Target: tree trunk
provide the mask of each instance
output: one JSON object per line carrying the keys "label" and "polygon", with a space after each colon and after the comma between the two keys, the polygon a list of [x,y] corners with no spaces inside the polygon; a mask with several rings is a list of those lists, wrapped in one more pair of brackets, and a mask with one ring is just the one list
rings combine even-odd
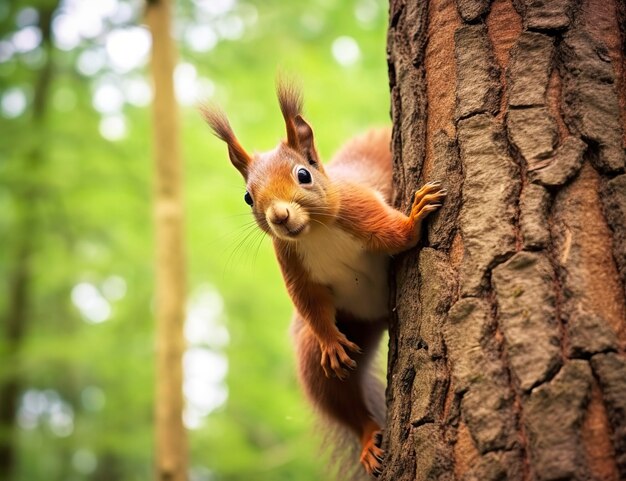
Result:
{"label": "tree trunk", "polygon": [[48,107],[54,67],[51,36],[53,14],[59,3],[55,2],[39,10],[39,22],[38,26],[42,33],[42,48],[45,53],[45,62],[37,74],[35,84],[32,111],[32,138],[37,139],[24,158],[22,168],[26,182],[15,187],[15,201],[18,211],[17,221],[13,234],[16,241],[12,267],[8,282],[8,298],[6,315],[3,324],[4,341],[7,349],[6,362],[14,368],[0,381],[0,479],[5,480],[13,479],[15,470],[17,441],[16,436],[16,420],[20,393],[23,383],[18,365],[22,343],[29,321],[29,309],[31,305],[31,286],[33,278],[32,259],[36,249],[40,232],[40,222],[37,218],[37,211],[42,195],[39,183],[39,173],[45,160],[45,118]]}
{"label": "tree trunk", "polygon": [[407,210],[413,192],[426,181],[441,180],[450,193],[442,209],[428,223],[421,250],[401,255],[394,264],[395,316],[391,326],[387,400],[386,465],[382,480],[626,480],[626,187],[624,137],[626,113],[624,2],[619,0],[493,0],[391,1],[388,41],[389,69],[392,100],[394,168],[398,207]]}
{"label": "tree trunk", "polygon": [[183,212],[181,191],[182,175],[182,161],[180,149],[178,111],[174,94],[173,75],[176,56],[170,30],[171,20],[171,0],[154,0],[148,2],[147,19],[152,35],[152,56],[151,63],[155,93],[153,109],[155,173],[156,278],[156,312],[157,328],[156,351],[157,360],[156,383],[156,479],[160,481],[184,481],[187,477],[187,440],[182,418],[183,406],[182,383],[182,358],[185,346],[183,334],[185,291],[185,276],[183,246]]}

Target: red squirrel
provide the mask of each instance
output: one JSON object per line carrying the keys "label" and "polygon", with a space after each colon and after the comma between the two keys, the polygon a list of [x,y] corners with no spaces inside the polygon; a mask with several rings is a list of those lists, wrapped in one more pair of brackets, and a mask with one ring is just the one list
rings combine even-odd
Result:
{"label": "red squirrel", "polygon": [[295,308],[292,327],[295,341],[299,380],[310,401],[325,418],[351,431],[358,437],[361,447],[360,461],[368,474],[378,476],[382,468],[383,451],[380,447],[382,414],[375,412],[375,397],[382,399],[382,386],[368,369],[390,316],[388,293],[388,267],[390,256],[414,247],[420,238],[421,223],[428,214],[438,209],[447,192],[437,183],[428,183],[415,193],[410,214],[406,216],[389,205],[393,191],[389,129],[372,130],[347,142],[327,165],[322,164],[315,146],[313,131],[302,115],[302,95],[296,87],[279,82],[277,90],[279,103],[286,127],[287,138],[271,151],[250,155],[237,140],[225,115],[219,110],[202,108],[203,116],[217,136],[227,144],[230,160],[246,181],[245,202],[249,205],[259,227],[270,235],[287,290]]}

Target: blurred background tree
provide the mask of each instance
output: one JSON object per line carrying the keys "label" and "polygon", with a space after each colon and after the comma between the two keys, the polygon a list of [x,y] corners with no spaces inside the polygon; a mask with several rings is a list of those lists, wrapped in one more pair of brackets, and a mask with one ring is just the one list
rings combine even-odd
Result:
{"label": "blurred background tree", "polygon": [[[0,293],[0,478],[16,481],[57,480],[145,480],[153,475],[154,355],[152,181],[150,106],[153,91],[146,68],[151,38],[143,22],[144,2],[117,0],[17,0],[0,3]],[[188,279],[186,335],[189,346],[184,358],[185,424],[189,431],[190,480],[313,480],[323,476],[312,415],[297,389],[288,332],[291,308],[268,242],[253,225],[243,198],[244,186],[230,165],[223,144],[211,136],[194,107],[201,101],[216,101],[225,108],[241,141],[250,151],[272,148],[284,133],[274,93],[274,79],[278,69],[298,77],[304,88],[306,113],[314,127],[321,153],[327,159],[344,139],[373,124],[388,124],[388,90],[385,58],[386,4],[381,0],[287,2],[276,0],[182,0],[175,2],[175,37],[181,56],[175,71],[175,87],[182,114]]]}

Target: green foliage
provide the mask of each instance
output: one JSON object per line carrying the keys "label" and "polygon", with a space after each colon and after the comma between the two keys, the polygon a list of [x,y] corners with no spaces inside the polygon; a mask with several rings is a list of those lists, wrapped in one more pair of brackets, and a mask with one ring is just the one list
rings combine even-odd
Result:
{"label": "green foliage", "polygon": [[[13,343],[3,330],[0,351],[0,383],[16,376],[21,385],[17,435],[13,440],[17,453],[16,480],[144,480],[152,476],[154,383],[153,269],[151,115],[148,105],[135,106],[127,99],[117,110],[100,107],[95,99],[100,85],[126,86],[130,80],[150,79],[142,62],[124,71],[112,64],[105,47],[109,33],[140,23],[143,6],[137,2],[106,1],[116,8],[103,16],[102,30],[69,46],[55,39],[49,57],[41,47],[8,55],[5,49],[22,41],[14,36],[27,29],[25,9],[41,12],[54,6],[55,1],[17,1],[0,4],[0,222],[0,290],[9,293],[21,246],[30,242],[33,251],[26,263],[31,276],[24,336],[12,356]],[[297,386],[288,328],[291,310],[269,242],[250,223],[249,207],[243,202],[244,184],[228,161],[225,146],[210,134],[192,103],[181,107],[185,164],[186,242],[190,312],[198,312],[208,336],[190,340],[200,353],[213,355],[206,371],[205,398],[227,388],[227,399],[197,415],[190,433],[191,480],[309,480],[324,478],[313,417]],[[382,0],[284,2],[279,0],[176,1],[176,32],[183,69],[202,86],[196,96],[208,95],[226,110],[237,135],[248,151],[271,149],[285,134],[273,89],[278,70],[299,79],[305,94],[305,113],[315,130],[319,150],[326,160],[344,140],[369,126],[388,123],[388,93],[385,58],[386,5]],[[34,121],[32,105],[46,62],[51,62],[53,75],[45,101],[48,107],[41,122]],[[56,28],[69,30],[58,18],[80,4],[94,6],[90,1],[65,1],[56,11]],[[0,296],[1,325],[6,324],[11,299]],[[199,4],[231,6],[210,16]],[[89,64],[87,51],[104,60],[98,69]],[[217,45],[207,50],[207,32],[217,34]],[[26,101],[25,110],[17,109],[21,93]],[[114,14],[131,7],[128,19]],[[342,65],[333,57],[333,46],[346,65]],[[106,129],[102,118],[114,119]],[[225,378],[219,375],[227,359]]]}

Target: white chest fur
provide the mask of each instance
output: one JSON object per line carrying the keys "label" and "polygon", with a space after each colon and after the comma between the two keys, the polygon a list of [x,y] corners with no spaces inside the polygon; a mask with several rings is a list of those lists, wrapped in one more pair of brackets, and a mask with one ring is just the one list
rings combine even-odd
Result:
{"label": "white chest fur", "polygon": [[335,299],[335,307],[349,312],[362,319],[379,319],[388,315],[388,266],[389,260],[388,255],[368,252],[362,242],[339,228],[320,226],[307,234],[298,244],[297,250],[305,267],[315,282],[329,286]]}

